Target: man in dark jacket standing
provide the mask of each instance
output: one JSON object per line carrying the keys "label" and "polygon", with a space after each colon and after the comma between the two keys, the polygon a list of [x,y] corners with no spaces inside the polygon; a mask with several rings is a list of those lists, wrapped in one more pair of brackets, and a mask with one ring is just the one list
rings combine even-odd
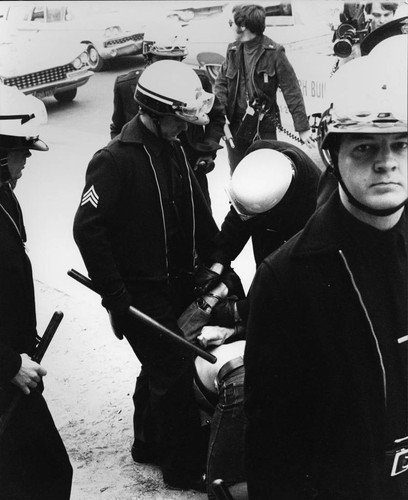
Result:
{"label": "man in dark jacket standing", "polygon": [[284,48],[263,34],[265,29],[265,11],[262,6],[246,4],[233,7],[233,18],[229,22],[234,31],[236,41],[228,46],[226,57],[215,83],[215,93],[224,107],[230,126],[235,145],[234,149],[227,143],[231,174],[252,142],[258,139],[276,139],[276,127],[280,122],[279,109],[276,100],[276,92],[280,87],[293,119],[295,129],[299,134],[300,139],[310,147],[313,143],[310,128],[299,83],[292,66],[286,57]]}
{"label": "man in dark jacket standing", "polygon": [[[31,359],[37,342],[34,290],[31,266],[25,248],[26,236],[20,206],[13,192],[31,150],[47,151],[48,147],[38,138],[38,126],[46,121],[46,111],[42,102],[31,96],[26,96],[16,88],[0,85],[0,429],[0,498],[20,500],[70,500],[72,468],[65,448],[42,394],[43,385],[42,378],[47,372],[42,366]],[[23,395],[11,417],[6,417],[12,401],[21,390]]]}
{"label": "man in dark jacket standing", "polygon": [[[211,205],[207,176],[214,168],[214,162],[218,149],[222,149],[219,143],[222,136],[225,120],[222,107],[219,101],[215,99],[214,104],[209,113],[209,123],[205,126],[192,123],[188,125],[187,130],[180,133],[179,138],[191,167],[192,168],[209,206]],[[174,60],[181,61],[188,55],[187,43],[181,30],[173,20],[165,22],[157,22],[145,31],[143,45],[143,52],[147,66],[160,60]],[[124,124],[131,120],[137,114],[139,106],[134,99],[134,95],[138,80],[143,72],[142,68],[117,77],[114,87],[114,108],[110,127],[112,139],[119,134]],[[204,69],[195,69],[204,90],[211,93],[213,88]]]}
{"label": "man in dark jacket standing", "polygon": [[89,164],[81,203],[75,218],[74,235],[91,278],[102,296],[102,303],[109,311],[115,334],[126,337],[144,368],[135,391],[135,439],[132,451],[133,458],[138,462],[159,461],[165,482],[173,487],[202,489],[205,483],[201,479],[201,457],[199,452],[200,426],[198,411],[192,394],[193,358],[175,345],[164,341],[148,328],[135,323],[126,315],[129,305],[133,305],[172,330],[181,333],[177,326],[177,317],[193,301],[194,273],[198,257],[206,263],[212,248],[210,242],[218,230],[177,137],[191,123],[206,125],[214,96],[205,92],[196,73],[184,63],[173,61],[158,61],[147,68],[138,81],[135,98],[142,111],[122,128],[122,132],[105,147],[96,153]]}
{"label": "man in dark jacket standing", "polygon": [[333,97],[332,105],[322,124],[322,147],[328,151],[339,186],[326,203],[312,216],[305,229],[264,261],[258,269],[250,293],[250,308],[245,356],[245,407],[249,423],[246,434],[246,464],[250,499],[278,498],[284,500],[319,498],[334,500],[405,500],[408,496],[407,263],[407,112],[406,99],[407,77],[406,60],[404,67],[380,73],[377,68],[387,67],[384,61],[367,56],[355,68],[352,82],[343,77],[347,64],[334,75],[340,92]]}

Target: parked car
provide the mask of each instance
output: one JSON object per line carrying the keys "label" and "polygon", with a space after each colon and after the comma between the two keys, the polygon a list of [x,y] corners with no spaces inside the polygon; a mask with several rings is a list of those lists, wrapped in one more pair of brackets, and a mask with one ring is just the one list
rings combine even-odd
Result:
{"label": "parked car", "polygon": [[79,42],[85,45],[89,55],[91,70],[96,71],[102,71],[107,65],[108,61],[121,56],[138,54],[142,52],[143,30],[143,22],[137,22],[137,15],[126,16],[126,6],[121,2],[66,2],[1,2],[8,5],[2,7],[3,12],[2,21],[12,24],[20,31],[36,31],[64,33],[72,36],[73,43]]}
{"label": "parked car", "polygon": [[57,101],[64,102],[72,101],[77,93],[77,88],[87,83],[93,74],[89,66],[89,57],[85,47],[79,43],[74,45],[69,41],[64,41],[63,37],[58,40],[58,45],[57,49],[54,43],[50,43],[49,38],[38,33],[22,34],[13,30],[2,31],[0,41],[0,82],[6,85],[16,86],[26,94],[31,94],[39,98],[54,96]]}

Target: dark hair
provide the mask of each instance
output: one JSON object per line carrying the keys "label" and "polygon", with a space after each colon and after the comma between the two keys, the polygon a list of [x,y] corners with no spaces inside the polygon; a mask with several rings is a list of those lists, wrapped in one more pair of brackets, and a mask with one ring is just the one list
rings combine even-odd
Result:
{"label": "dark hair", "polygon": [[237,26],[243,26],[253,33],[257,35],[262,35],[265,29],[265,21],[266,13],[264,7],[259,5],[249,4],[244,4],[242,5],[238,5],[233,8],[234,21]]}
{"label": "dark hair", "polygon": [[[395,12],[398,6],[398,3],[394,2],[380,2],[381,7],[383,10]],[[368,2],[365,7],[365,11],[367,14],[371,14],[373,2]]]}

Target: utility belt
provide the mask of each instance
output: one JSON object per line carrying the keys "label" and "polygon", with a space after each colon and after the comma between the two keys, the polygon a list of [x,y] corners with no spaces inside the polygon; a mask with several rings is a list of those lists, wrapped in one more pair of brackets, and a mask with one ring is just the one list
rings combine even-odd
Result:
{"label": "utility belt", "polygon": [[407,437],[400,439],[395,440],[395,448],[390,451],[386,451],[385,468],[386,474],[392,476],[396,476],[403,473],[408,471],[408,435]]}
{"label": "utility belt", "polygon": [[238,356],[224,364],[219,370],[215,380],[215,384],[218,390],[222,383],[225,378],[233,372],[240,368],[244,366],[244,361],[242,356]]}

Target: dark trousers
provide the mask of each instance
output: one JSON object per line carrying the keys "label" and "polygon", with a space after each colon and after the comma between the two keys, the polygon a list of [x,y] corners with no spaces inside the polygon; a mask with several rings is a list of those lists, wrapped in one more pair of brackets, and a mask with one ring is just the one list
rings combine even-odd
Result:
{"label": "dark trousers", "polygon": [[246,481],[244,465],[244,432],[246,420],[243,410],[244,396],[244,382],[245,370],[243,366],[225,376],[219,387],[219,400],[215,410],[211,427],[210,440],[208,450],[207,475],[207,486],[209,499],[216,499],[211,486],[214,479],[223,479],[227,486]]}
{"label": "dark trousers", "polygon": [[[251,145],[253,143],[240,141],[234,138],[234,142],[235,148],[231,148],[230,143],[226,142],[229,163],[230,169],[230,175],[232,175],[239,162],[243,159],[247,150]],[[265,131],[260,134],[262,140],[277,140],[276,128],[275,130]]]}
{"label": "dark trousers", "polygon": [[[38,391],[32,391],[30,395],[23,395],[12,419],[6,429],[0,445],[0,500],[69,500],[70,496],[72,479],[72,468],[66,450],[44,399]],[[2,412],[8,404],[14,391],[10,391],[9,395],[2,391]]]}
{"label": "dark trousers", "polygon": [[[198,409],[193,393],[194,360],[192,355],[177,345],[163,338],[150,328],[140,324],[129,317],[124,333],[128,341],[142,365],[142,371],[137,380],[133,401],[135,405],[134,422],[135,438],[149,444],[159,444],[161,452],[161,465],[164,479],[177,476],[177,478],[196,476],[202,472],[203,459],[199,444],[201,440],[201,428]],[[178,296],[173,289],[163,289],[151,294],[150,298],[143,308],[139,306],[144,312],[174,332],[178,332],[177,319],[179,312]]]}

